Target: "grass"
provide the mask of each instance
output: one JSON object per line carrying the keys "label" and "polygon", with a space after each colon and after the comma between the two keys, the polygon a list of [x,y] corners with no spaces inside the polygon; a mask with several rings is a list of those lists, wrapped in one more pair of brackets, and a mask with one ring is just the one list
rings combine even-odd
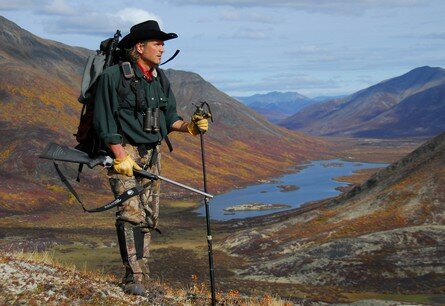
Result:
{"label": "grass", "polygon": [[373,168],[371,169],[363,169],[355,171],[350,175],[337,177],[336,176],[335,181],[342,182],[359,185],[368,179],[374,174],[383,168]]}
{"label": "grass", "polygon": [[[38,263],[47,265],[58,268],[62,268],[69,271],[74,272],[80,272],[85,275],[94,280],[102,281],[115,282],[118,280],[111,274],[104,273],[96,270],[92,271],[86,268],[85,263],[82,268],[74,264],[69,262],[65,262],[56,256],[55,253],[47,252],[32,252],[28,253],[24,252],[16,252],[8,255],[8,257],[15,259],[33,263]],[[3,261],[6,258],[1,257]]]}
{"label": "grass", "polygon": [[414,303],[435,304],[445,304],[445,294],[386,294],[366,292],[364,293],[344,293],[344,295],[348,297],[351,301],[357,301],[365,299],[375,299],[391,301],[408,302]]}
{"label": "grass", "polygon": [[52,255],[48,252],[36,252],[26,253],[22,251],[23,252],[12,253],[12,257],[26,261],[37,262],[52,265],[59,265],[59,262],[55,260],[53,255]]}
{"label": "grass", "polygon": [[74,246],[59,246],[52,249],[52,256],[65,265],[73,265],[78,269],[86,271],[101,271],[105,273],[112,273],[112,270],[117,277],[118,275],[117,271],[121,272],[122,268],[122,264],[120,258],[119,251],[116,246],[112,247],[94,248],[88,247],[77,242]]}

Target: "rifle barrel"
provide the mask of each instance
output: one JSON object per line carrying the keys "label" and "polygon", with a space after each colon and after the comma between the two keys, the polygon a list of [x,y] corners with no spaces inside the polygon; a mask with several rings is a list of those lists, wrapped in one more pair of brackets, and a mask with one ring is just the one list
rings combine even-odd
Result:
{"label": "rifle barrel", "polygon": [[191,187],[175,181],[162,176],[153,174],[149,172],[142,170],[134,170],[134,173],[146,178],[153,179],[159,179],[161,180],[177,186],[202,195],[208,198],[213,198],[214,196],[210,194]]}

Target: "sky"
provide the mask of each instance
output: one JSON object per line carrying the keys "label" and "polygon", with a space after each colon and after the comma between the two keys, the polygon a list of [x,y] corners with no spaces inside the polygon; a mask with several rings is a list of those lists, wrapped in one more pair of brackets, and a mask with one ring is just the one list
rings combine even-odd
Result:
{"label": "sky", "polygon": [[150,19],[157,20],[164,31],[177,33],[180,37],[166,42],[165,60],[179,48],[180,53],[174,60],[162,67],[196,72],[219,89],[232,96],[246,96],[274,91],[294,91],[309,97],[345,95],[363,89],[386,79],[399,76],[419,66],[445,67],[445,1],[441,0],[217,0],[147,0],[143,1],[109,0],[0,0],[0,14],[36,35],[71,45],[96,50],[102,40],[112,36],[118,28],[125,36],[132,25]]}

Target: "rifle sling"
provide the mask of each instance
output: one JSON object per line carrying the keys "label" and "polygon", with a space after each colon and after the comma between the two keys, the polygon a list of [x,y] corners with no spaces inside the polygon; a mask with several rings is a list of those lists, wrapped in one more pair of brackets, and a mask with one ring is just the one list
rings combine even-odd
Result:
{"label": "rifle sling", "polygon": [[86,210],[82,201],[79,196],[75,190],[66,178],[59,168],[58,164],[55,162],[53,162],[53,163],[58,174],[61,180],[73,195],[82,206],[82,207],[84,211]]}
{"label": "rifle sling", "polygon": [[89,213],[102,212],[113,208],[117,206],[131,198],[140,194],[151,184],[151,181],[141,186],[137,186],[130,189],[126,191],[118,196],[112,201],[100,207],[95,208],[91,209],[87,209],[84,204],[75,190],[66,178],[59,168],[58,164],[54,161],[53,163],[61,180],[68,189],[73,195],[76,199],[81,205],[84,211]]}

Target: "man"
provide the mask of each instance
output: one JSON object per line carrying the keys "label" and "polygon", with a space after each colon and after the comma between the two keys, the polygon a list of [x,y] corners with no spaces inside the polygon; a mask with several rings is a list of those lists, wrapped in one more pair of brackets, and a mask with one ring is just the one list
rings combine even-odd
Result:
{"label": "man", "polygon": [[165,74],[157,68],[160,63],[164,50],[164,42],[178,37],[175,33],[166,33],[161,31],[157,22],[150,20],[133,26],[128,34],[120,42],[118,47],[126,52],[134,73],[128,93],[123,99],[119,94],[124,82],[123,68],[119,65],[115,65],[105,70],[98,81],[94,113],[94,125],[100,136],[114,158],[114,167],[107,173],[113,194],[118,195],[135,186],[149,183],[149,187],[141,194],[128,200],[119,207],[116,216],[116,226],[121,256],[126,270],[122,283],[125,293],[140,295],[145,295],[144,279],[148,277],[149,271],[148,267],[149,245],[151,238],[150,230],[156,230],[158,223],[160,182],[133,177],[133,170],[143,168],[155,174],[160,173],[160,142],[172,131],[184,132],[195,135],[208,130],[208,120],[195,116],[190,123],[184,121],[177,115],[175,98],[165,78]]}

